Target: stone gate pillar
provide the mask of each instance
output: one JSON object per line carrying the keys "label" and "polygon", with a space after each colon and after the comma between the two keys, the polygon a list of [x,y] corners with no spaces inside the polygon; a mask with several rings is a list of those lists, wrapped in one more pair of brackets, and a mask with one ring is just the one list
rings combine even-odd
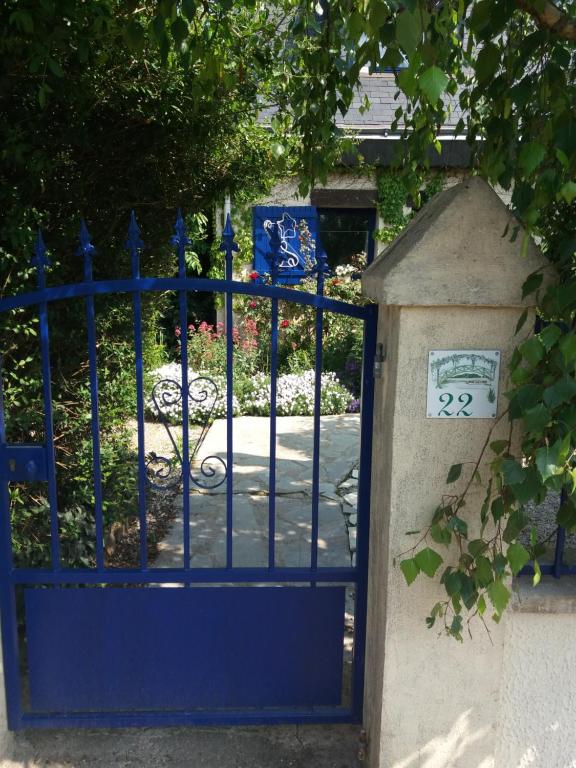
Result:
{"label": "stone gate pillar", "polygon": [[[427,411],[428,353],[437,350],[498,350],[500,357],[499,394],[493,408],[499,415],[506,406],[507,362],[519,338],[513,334],[524,305],[520,290],[527,276],[545,264],[532,242],[526,257],[520,256],[521,233],[513,244],[504,233],[507,225],[515,225],[506,206],[486,183],[474,177],[438,195],[415,218],[395,242],[363,273],[363,294],[380,304],[378,339],[384,357],[382,377],[376,379],[365,698],[365,720],[369,768],[488,768],[493,765],[498,715],[503,649],[503,627],[490,622],[491,638],[476,622],[473,639],[460,643],[426,627],[425,618],[434,604],[446,596],[438,580],[420,576],[410,588],[392,561],[416,542],[407,532],[425,528],[443,494],[457,492],[461,480],[447,488],[446,477],[451,464],[476,460],[494,420],[491,413],[485,418],[430,418]],[[482,490],[469,498],[466,515],[470,518],[475,505],[481,503]],[[502,419],[492,440],[508,434],[508,419]]]}

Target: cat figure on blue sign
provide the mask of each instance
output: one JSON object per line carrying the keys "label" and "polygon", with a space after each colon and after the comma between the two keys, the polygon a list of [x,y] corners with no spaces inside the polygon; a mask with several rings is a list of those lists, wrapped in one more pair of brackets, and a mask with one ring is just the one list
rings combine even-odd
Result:
{"label": "cat figure on blue sign", "polygon": [[295,219],[284,211],[281,219],[277,222],[267,219],[263,222],[263,226],[270,240],[273,224],[277,224],[281,243],[280,248],[283,258],[279,265],[280,268],[288,269],[292,269],[298,266],[300,262],[299,254],[297,250],[296,251],[289,241],[297,240],[297,224]]}

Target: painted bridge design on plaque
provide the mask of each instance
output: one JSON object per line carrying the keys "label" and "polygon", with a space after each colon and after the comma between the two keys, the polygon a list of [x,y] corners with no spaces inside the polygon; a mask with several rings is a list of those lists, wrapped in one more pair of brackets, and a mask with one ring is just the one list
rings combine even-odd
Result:
{"label": "painted bridge design on plaque", "polygon": [[470,383],[490,385],[494,383],[497,369],[497,361],[477,353],[461,353],[443,357],[433,362],[432,367],[436,380],[436,385],[440,388],[450,383],[465,381]]}

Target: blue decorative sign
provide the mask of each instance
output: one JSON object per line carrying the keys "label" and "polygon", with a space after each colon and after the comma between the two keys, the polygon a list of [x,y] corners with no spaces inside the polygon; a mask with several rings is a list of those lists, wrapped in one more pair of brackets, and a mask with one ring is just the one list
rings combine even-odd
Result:
{"label": "blue decorative sign", "polygon": [[253,213],[254,270],[261,276],[270,273],[270,236],[273,225],[277,224],[281,243],[280,247],[281,259],[278,272],[278,283],[291,284],[297,283],[315,266],[317,253],[321,247],[318,236],[318,217],[316,208],[311,206],[254,206]]}

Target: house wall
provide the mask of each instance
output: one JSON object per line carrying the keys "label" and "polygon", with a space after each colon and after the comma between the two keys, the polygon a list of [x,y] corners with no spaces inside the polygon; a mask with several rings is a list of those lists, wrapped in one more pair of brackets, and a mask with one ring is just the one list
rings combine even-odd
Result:
{"label": "house wall", "polygon": [[[298,180],[295,176],[279,182],[274,187],[269,196],[258,201],[258,205],[279,205],[284,206],[307,205],[311,204],[310,194],[301,197],[298,192]],[[376,185],[375,173],[367,172],[363,174],[342,171],[330,174],[325,185],[318,185],[318,188],[345,189],[359,189],[376,190]]]}
{"label": "house wall", "polygon": [[528,578],[519,580],[512,610],[507,618],[504,633],[504,649],[500,690],[499,721],[495,758],[495,768],[571,768],[576,765],[576,730],[574,726],[574,714],[576,706],[576,588],[571,578],[558,580],[547,579],[534,590]]}
{"label": "house wall", "polygon": [[[362,174],[358,173],[352,170],[343,170],[331,173],[324,185],[317,185],[316,189],[351,190],[364,190],[377,191],[377,169],[367,168]],[[283,181],[278,182],[273,188],[270,195],[257,201],[257,205],[294,206],[312,205],[310,193],[300,197],[298,191],[298,177],[291,177]],[[450,171],[444,171],[444,187],[448,188],[460,182],[467,173],[465,169],[450,169]],[[375,228],[380,229],[386,226],[387,222],[378,214]],[[375,254],[379,253],[385,246],[375,240]],[[410,212],[410,207],[405,207],[405,213],[407,216]]]}

